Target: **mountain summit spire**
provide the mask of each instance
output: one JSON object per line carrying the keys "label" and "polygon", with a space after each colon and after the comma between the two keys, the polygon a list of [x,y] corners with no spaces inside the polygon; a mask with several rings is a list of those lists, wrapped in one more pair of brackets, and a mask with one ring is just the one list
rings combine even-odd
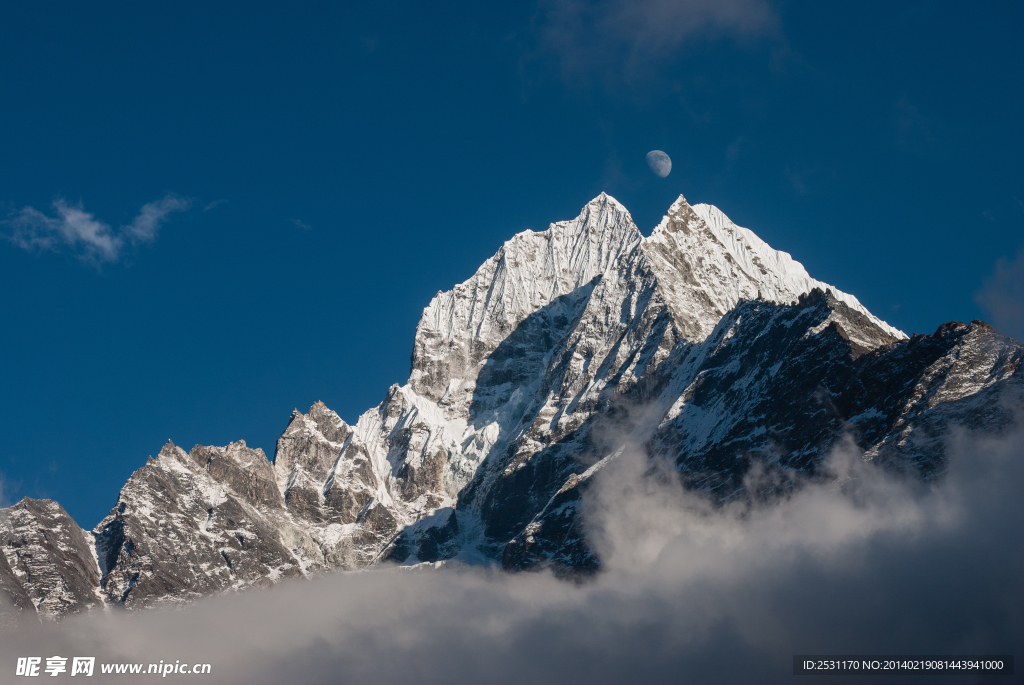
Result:
{"label": "mountain summit spire", "polygon": [[666,293],[671,309],[691,339],[701,340],[709,334],[720,318],[742,299],[762,299],[778,303],[788,303],[816,288],[832,291],[837,299],[864,315],[888,334],[898,339],[906,339],[906,335],[870,313],[855,297],[809,276],[805,268],[788,253],[774,249],[750,230],[737,225],[715,206],[706,204],[690,205],[681,194],[643,245]]}

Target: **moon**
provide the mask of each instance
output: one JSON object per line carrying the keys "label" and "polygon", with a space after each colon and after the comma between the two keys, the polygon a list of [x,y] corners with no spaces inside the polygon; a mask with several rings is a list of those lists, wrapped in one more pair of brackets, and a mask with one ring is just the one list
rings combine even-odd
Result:
{"label": "moon", "polygon": [[671,171],[672,163],[668,154],[660,150],[653,150],[647,153],[646,158],[648,164],[653,172],[659,177],[664,178],[668,176]]}

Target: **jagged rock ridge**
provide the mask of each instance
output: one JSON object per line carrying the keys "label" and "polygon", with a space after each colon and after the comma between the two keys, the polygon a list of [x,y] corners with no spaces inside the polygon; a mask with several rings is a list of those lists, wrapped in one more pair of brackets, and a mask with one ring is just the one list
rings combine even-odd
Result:
{"label": "jagged rock ridge", "polygon": [[[710,205],[689,205],[681,196],[649,238],[643,237],[622,205],[602,193],[576,219],[514,236],[467,281],[431,299],[416,329],[409,383],[390,387],[383,401],[350,426],[322,403],[293,414],[271,460],[242,443],[184,451],[170,443],[128,480],[112,512],[90,534],[66,525],[60,549],[95,548],[94,558],[80,551],[78,566],[50,561],[50,580],[26,582],[13,541],[43,527],[26,521],[9,530],[0,587],[16,605],[55,616],[103,603],[137,608],[334,569],[362,568],[383,561],[410,563],[451,559],[522,569],[549,566],[572,573],[600,567],[580,519],[581,493],[617,450],[616,435],[629,434],[655,458],[671,459],[689,485],[725,498],[743,494],[743,476],[754,462],[788,473],[811,471],[835,441],[848,434],[873,458],[929,476],[943,470],[942,433],[952,425],[995,430],[1008,420],[1003,400],[1022,396],[1021,345],[983,324],[947,324],[930,336],[908,337],[868,312],[856,298],[811,278],[788,254],[773,249]],[[41,588],[59,583],[78,589],[59,603],[40,602]]]}

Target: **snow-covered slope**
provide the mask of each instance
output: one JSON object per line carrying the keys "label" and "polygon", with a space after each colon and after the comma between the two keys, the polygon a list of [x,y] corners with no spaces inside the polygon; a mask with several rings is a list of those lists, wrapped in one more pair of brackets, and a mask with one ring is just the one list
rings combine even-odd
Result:
{"label": "snow-covered slope", "polygon": [[[321,403],[291,416],[272,461],[240,442],[222,448],[198,446],[188,453],[170,444],[130,478],[110,515],[95,528],[103,601],[136,607],[273,582],[282,577],[364,567],[387,560],[406,564],[452,558],[521,568],[545,564],[583,571],[599,567],[579,520],[580,494],[628,435],[656,458],[670,458],[690,485],[733,495],[741,491],[743,473],[757,459],[785,473],[809,469],[848,425],[856,425],[861,446],[876,458],[927,474],[941,472],[942,448],[938,435],[950,425],[999,426],[1001,398],[1021,394],[1022,347],[980,323],[911,339],[870,313],[852,296],[814,279],[787,253],[775,250],[711,205],[690,205],[680,196],[648,239],[642,236],[624,206],[603,193],[585,206],[577,218],[513,236],[466,281],[432,298],[416,327],[410,377],[350,425]],[[0,590],[27,607],[39,592],[0,564]],[[58,615],[89,604],[86,595],[62,607],[38,609]]]}
{"label": "snow-covered slope", "polygon": [[413,370],[408,384],[417,393],[459,413],[466,412],[465,402],[481,365],[500,343],[507,338],[524,319],[562,296],[571,295],[615,266],[622,257],[631,254],[643,239],[625,208],[613,198],[603,194],[586,205],[576,220],[554,223],[544,232],[525,231],[513,237],[468,280],[449,291],[437,294],[425,309],[417,327],[413,351]]}
{"label": "snow-covered slope", "polygon": [[726,313],[735,307],[740,299],[761,299],[781,304],[792,302],[816,288],[833,293],[834,297],[866,316],[877,326],[895,339],[906,339],[905,334],[869,313],[855,297],[810,277],[804,267],[787,253],[773,249],[748,229],[737,226],[719,208],[705,204],[690,205],[681,196],[669,209],[668,213],[644,244],[668,296],[670,305],[688,336],[696,342],[704,339]]}

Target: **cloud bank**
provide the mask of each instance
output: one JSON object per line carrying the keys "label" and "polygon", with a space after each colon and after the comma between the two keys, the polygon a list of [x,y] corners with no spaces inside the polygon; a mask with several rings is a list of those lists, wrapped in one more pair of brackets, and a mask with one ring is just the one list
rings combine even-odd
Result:
{"label": "cloud bank", "polygon": [[71,204],[61,197],[53,202],[54,216],[48,215],[32,207],[26,206],[0,223],[8,229],[6,237],[17,246],[30,251],[67,251],[90,263],[98,264],[117,262],[125,253],[126,248],[155,241],[160,228],[172,213],[188,210],[192,200],[169,194],[161,199],[144,205],[131,223],[116,230],[85,210],[81,204]]}
{"label": "cloud bank", "polygon": [[[645,460],[623,456],[604,469],[584,506],[607,568],[593,580],[574,585],[543,573],[508,574],[481,568],[386,569],[333,575],[203,601],[191,607],[127,615],[116,611],[72,618],[56,626],[28,623],[0,635],[0,672],[13,672],[17,656],[97,656],[98,661],[212,663],[212,683],[679,683],[792,682],[792,654],[930,654],[1013,653],[1024,642],[1024,497],[1024,433],[1019,431],[978,440],[955,434],[949,441],[950,469],[940,481],[902,480],[869,463],[851,444],[837,449],[828,462],[829,478],[807,483],[782,502],[718,506],[671,483],[645,477]],[[963,682],[962,678],[943,675],[942,682]]]}

